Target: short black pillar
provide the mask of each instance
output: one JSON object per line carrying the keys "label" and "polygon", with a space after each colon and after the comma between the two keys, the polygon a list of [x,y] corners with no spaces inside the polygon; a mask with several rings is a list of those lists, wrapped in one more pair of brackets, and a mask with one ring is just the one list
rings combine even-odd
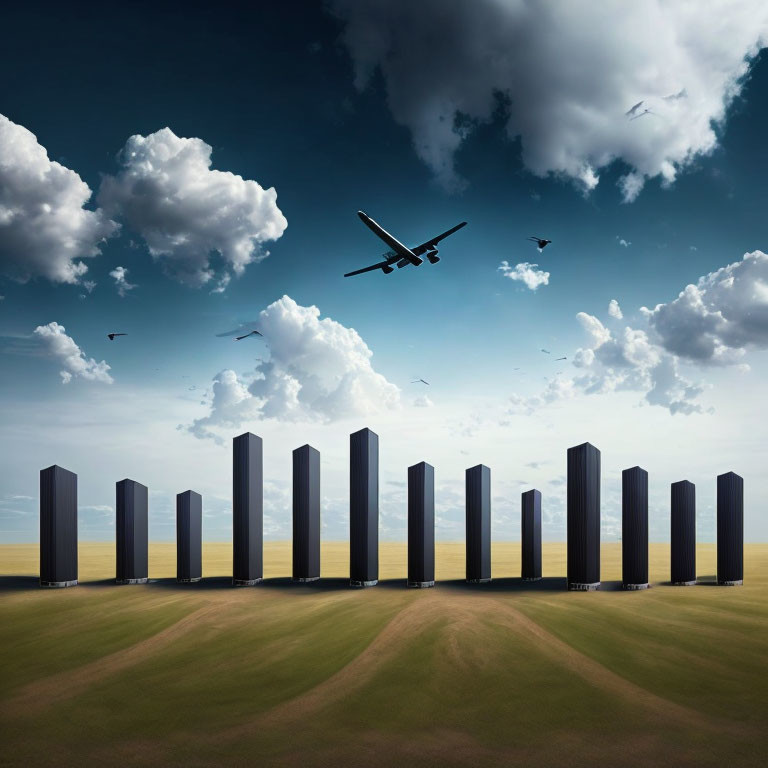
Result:
{"label": "short black pillar", "polygon": [[435,583],[434,491],[434,468],[426,462],[422,462],[408,468],[408,568],[407,587],[424,588],[433,587]]}
{"label": "short black pillar", "polygon": [[201,580],[202,576],[202,497],[194,491],[188,490],[177,495],[177,582],[196,582]]}
{"label": "short black pillar", "polygon": [[522,536],[521,540],[522,558],[521,576],[524,581],[534,581],[542,579],[542,532],[541,509],[541,492],[535,489],[522,493],[521,499],[521,520]]}
{"label": "short black pillar", "polygon": [[689,481],[683,480],[671,484],[671,567],[670,571],[671,583],[678,586],[690,586],[696,584],[696,500],[695,485]]}
{"label": "short black pillar", "polygon": [[627,590],[640,590],[649,588],[648,565],[648,472],[637,466],[623,471],[622,476],[622,574],[623,588]]}
{"label": "short black pillar", "polygon": [[305,582],[318,580],[320,576],[320,452],[307,444],[293,451],[293,548],[292,577],[294,581]]}

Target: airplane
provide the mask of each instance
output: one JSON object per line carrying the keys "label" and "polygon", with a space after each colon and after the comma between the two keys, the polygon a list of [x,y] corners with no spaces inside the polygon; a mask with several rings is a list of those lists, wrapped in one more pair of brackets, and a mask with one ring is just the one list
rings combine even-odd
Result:
{"label": "airplane", "polygon": [[124,336],[128,334],[124,333],[108,333],[107,335],[110,341],[112,341],[118,336]]}
{"label": "airplane", "polygon": [[385,260],[367,267],[347,273],[343,276],[348,277],[379,269],[387,275],[394,271],[394,265],[401,268],[410,264],[418,266],[424,262],[421,256],[425,255],[432,265],[440,260],[436,246],[438,242],[465,226],[467,222],[463,222],[443,233],[413,248],[408,248],[386,231],[381,226],[362,211],[358,211],[358,215],[365,225],[389,246],[391,250],[382,255]]}

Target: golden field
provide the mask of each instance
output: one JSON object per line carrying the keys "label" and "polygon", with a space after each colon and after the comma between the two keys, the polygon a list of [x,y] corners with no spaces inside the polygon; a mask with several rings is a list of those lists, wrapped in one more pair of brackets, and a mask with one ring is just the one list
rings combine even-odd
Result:
{"label": "golden field", "polygon": [[323,581],[309,585],[290,584],[290,543],[265,543],[265,583],[251,588],[231,588],[231,544],[204,543],[203,583],[176,585],[174,543],[150,544],[150,585],[114,586],[114,544],[80,544],[80,586],[65,590],[41,590],[36,586],[37,546],[0,545],[0,765],[152,765],[419,766],[764,765],[768,742],[768,545],[745,545],[745,586],[714,587],[715,546],[698,547],[698,571],[704,584],[687,588],[667,586],[669,546],[650,545],[651,590],[634,593],[619,590],[621,544],[602,545],[603,590],[591,594],[564,591],[565,544],[544,544],[544,580],[529,586],[519,582],[520,543],[497,543],[493,549],[493,583],[464,585],[464,544],[438,543],[436,589],[406,590],[406,544],[383,543],[380,548],[380,585],[366,590],[348,589],[348,545],[340,542],[322,545]]}

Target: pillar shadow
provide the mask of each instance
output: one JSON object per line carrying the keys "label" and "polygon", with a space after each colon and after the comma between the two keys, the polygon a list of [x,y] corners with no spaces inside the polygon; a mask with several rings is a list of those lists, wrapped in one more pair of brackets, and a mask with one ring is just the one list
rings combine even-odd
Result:
{"label": "pillar shadow", "polygon": [[391,589],[404,590],[406,586],[406,579],[381,579],[374,587],[352,587],[348,577],[334,577],[330,578],[322,577],[318,580],[309,582],[297,582],[288,577],[267,578],[257,586],[261,588],[299,592],[321,592],[355,590],[360,591],[383,589],[387,590]]}
{"label": "pillar shadow", "polygon": [[22,575],[8,575],[4,576],[0,576],[0,591],[13,591],[36,590],[41,590],[39,583],[39,578],[36,576]]}
{"label": "pillar shadow", "polygon": [[563,577],[545,577],[537,581],[525,581],[519,577],[511,577],[509,578],[498,578],[486,583],[469,583],[463,579],[453,579],[437,582],[437,587],[444,587],[464,591],[485,593],[514,592],[567,591],[567,579]]}
{"label": "pillar shadow", "polygon": [[194,582],[179,582],[174,577],[154,579],[150,577],[148,586],[169,589],[176,589],[186,591],[203,591],[227,589],[233,588],[232,577],[216,576],[218,577],[203,577],[200,581]]}
{"label": "pillar shadow", "polygon": [[97,587],[118,586],[124,586],[122,585],[118,585],[115,578],[106,578],[108,579],[103,579],[83,581],[79,581],[78,585],[87,588]]}

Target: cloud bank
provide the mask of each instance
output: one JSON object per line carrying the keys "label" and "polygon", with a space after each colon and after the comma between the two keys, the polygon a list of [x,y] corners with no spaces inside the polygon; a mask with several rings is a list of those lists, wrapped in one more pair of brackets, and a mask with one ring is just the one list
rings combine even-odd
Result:
{"label": "cloud bank", "polygon": [[29,130],[0,114],[0,274],[21,283],[40,277],[59,283],[77,284],[89,268],[81,259],[96,256],[103,241],[116,233],[119,227],[100,210],[91,211],[84,208],[91,196],[91,190],[76,172],[49,158],[46,150]]}
{"label": "cloud bank", "polygon": [[[261,244],[279,239],[287,227],[287,221],[276,204],[275,188],[264,189],[258,183],[235,174],[211,169],[211,147],[199,138],[179,138],[167,127],[147,136],[135,135],[130,137],[118,157],[122,168],[116,176],[104,176],[98,195],[99,202],[110,215],[123,218],[145,241],[153,257],[162,262],[165,272],[181,282],[197,288],[214,281],[218,293],[224,290],[232,274],[240,276],[247,266],[266,257]],[[217,264],[212,263],[212,254],[218,254]]]}
{"label": "cloud bank", "polygon": [[74,339],[65,333],[65,327],[54,321],[42,326],[38,326],[34,332],[38,337],[49,355],[58,361],[62,368],[60,372],[62,383],[67,384],[75,377],[110,384],[114,382],[108,371],[110,367],[104,360],[97,362],[92,358],[87,358]]}
{"label": "cloud bank", "polygon": [[[477,124],[489,122],[502,105],[507,136],[521,139],[523,164],[536,175],[558,174],[572,179],[586,192],[598,185],[600,171],[618,159],[630,167],[619,184],[625,202],[635,200],[648,178],[660,177],[665,184],[673,183],[679,171],[718,144],[714,127],[723,122],[753,59],[768,37],[768,6],[761,0],[710,0],[704,3],[652,0],[638,2],[575,0],[565,3],[555,0],[455,0],[448,11],[443,0],[331,0],[331,8],[345,25],[342,38],[352,58],[355,87],[365,90],[378,70],[382,73],[388,105],[396,122],[409,128],[417,155],[447,190],[461,188],[465,182],[456,171],[455,154]],[[632,116],[625,114],[641,100],[642,104]]]}
{"label": "cloud bank", "polygon": [[187,429],[197,437],[222,441],[214,430],[221,428],[237,428],[247,420],[270,418],[283,421],[330,422],[344,418],[367,415],[400,407],[400,389],[371,367],[372,352],[356,331],[326,317],[321,319],[318,307],[302,307],[286,295],[260,312],[258,327],[270,348],[270,358],[258,364],[253,374],[243,377],[231,370],[222,371],[214,377],[208,415],[194,421]]}

